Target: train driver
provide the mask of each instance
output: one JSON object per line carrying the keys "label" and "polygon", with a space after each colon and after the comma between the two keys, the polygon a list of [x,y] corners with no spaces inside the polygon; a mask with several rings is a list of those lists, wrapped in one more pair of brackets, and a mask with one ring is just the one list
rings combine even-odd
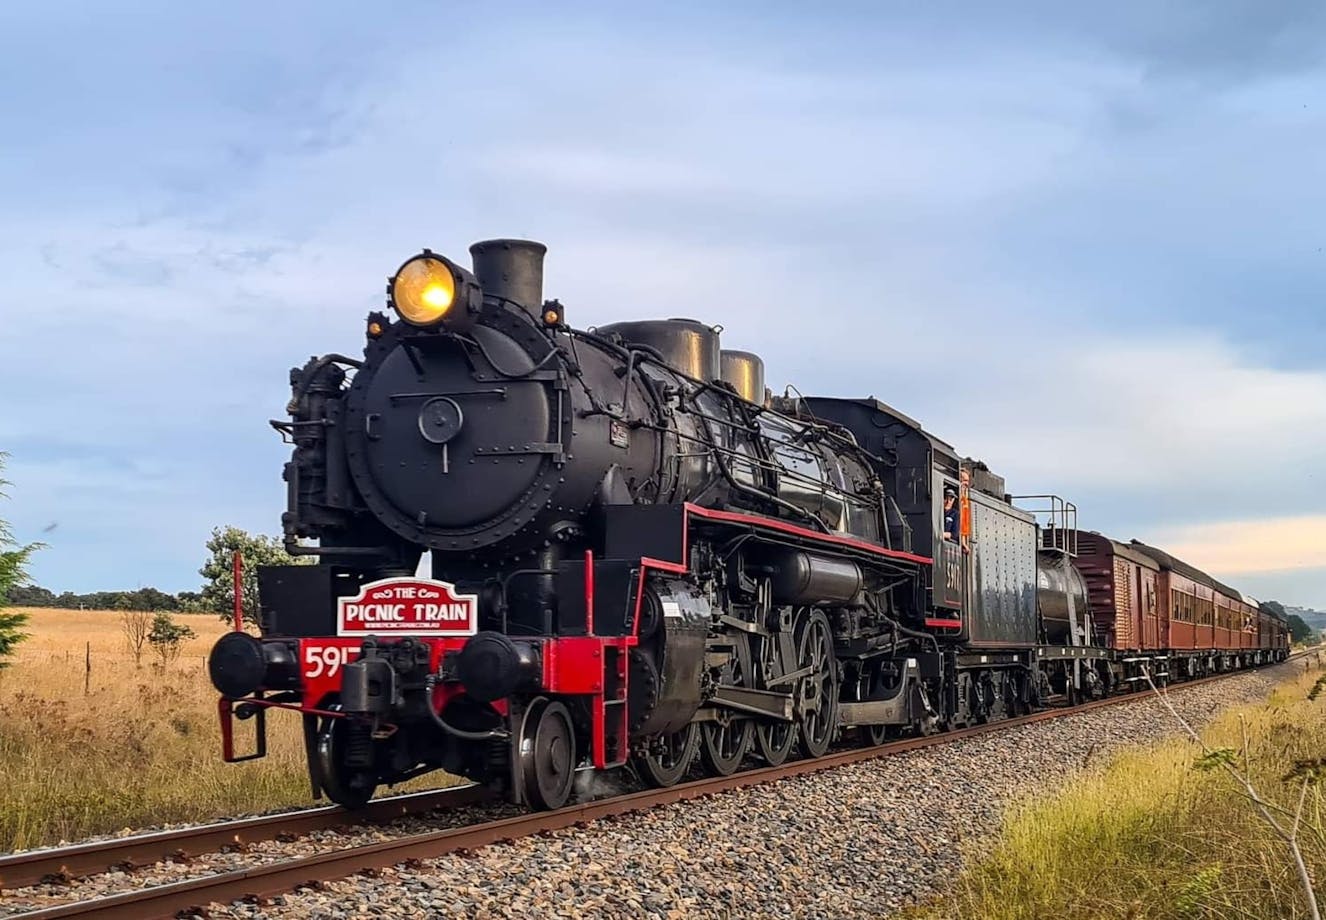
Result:
{"label": "train driver", "polygon": [[952,487],[946,486],[944,490],[943,511],[943,536],[945,540],[957,542],[959,533],[959,514],[956,491]]}

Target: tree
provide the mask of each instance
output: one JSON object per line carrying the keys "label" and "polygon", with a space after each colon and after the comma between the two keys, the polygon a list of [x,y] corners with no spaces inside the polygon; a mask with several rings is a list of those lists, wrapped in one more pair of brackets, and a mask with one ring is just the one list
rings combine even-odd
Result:
{"label": "tree", "polygon": [[210,612],[207,608],[200,592],[182,591],[177,594],[177,608],[180,612],[192,614]]}
{"label": "tree", "polygon": [[151,611],[172,610],[179,610],[179,604],[176,597],[150,586],[136,590],[131,596],[135,609]]}
{"label": "tree", "polygon": [[1292,643],[1298,643],[1305,642],[1312,638],[1314,631],[1299,615],[1288,613],[1283,605],[1276,601],[1264,601],[1261,606],[1265,609],[1270,611],[1285,619],[1289,629]]}
{"label": "tree", "polygon": [[151,629],[147,638],[160,659],[163,668],[178,657],[182,642],[197,635],[190,626],[175,623],[170,613],[160,612],[153,617]]}
{"label": "tree", "polygon": [[[12,655],[17,646],[28,635],[21,630],[29,618],[24,614],[4,612],[4,607],[8,602],[9,591],[27,582],[26,566],[31,556],[41,545],[36,543],[23,546],[16,543],[6,522],[0,519],[0,670],[6,666],[5,659]],[[0,452],[0,473],[8,454]],[[10,483],[0,477],[0,490]],[[0,492],[0,497],[6,497],[6,493]]]}
{"label": "tree", "polygon": [[141,610],[124,611],[121,615],[122,631],[135,659],[136,667],[141,668],[141,657],[145,646],[152,632],[153,618],[149,612]]}
{"label": "tree", "polygon": [[241,591],[242,608],[245,622],[256,624],[259,612],[257,570],[261,565],[286,565],[310,562],[309,557],[291,557],[277,539],[259,534],[251,534],[232,526],[215,528],[206,546],[210,556],[199,571],[206,581],[201,593],[201,606],[225,619],[232,615],[234,600],[233,569],[233,555],[237,550],[241,556],[243,569]]}
{"label": "tree", "polygon": [[1288,626],[1292,642],[1297,643],[1305,642],[1312,638],[1314,632],[1310,626],[1297,614],[1288,614],[1287,617]]}

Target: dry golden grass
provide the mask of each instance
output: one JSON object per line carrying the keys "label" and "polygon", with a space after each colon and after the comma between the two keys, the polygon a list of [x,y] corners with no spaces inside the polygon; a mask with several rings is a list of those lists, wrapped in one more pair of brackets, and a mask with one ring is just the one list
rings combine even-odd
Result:
{"label": "dry golden grass", "polygon": [[[0,852],[161,823],[200,820],[310,803],[298,716],[278,711],[269,718],[268,757],[250,763],[226,764],[221,761],[215,692],[205,672],[206,652],[227,626],[213,615],[176,616],[199,634],[184,643],[179,658],[162,671],[148,648],[138,669],[121,631],[121,617],[118,611],[73,611],[30,608],[28,634],[11,666],[0,674]],[[252,723],[236,725],[241,744],[251,744]],[[89,691],[85,696],[85,653],[90,643],[92,664]],[[411,789],[429,784],[427,776],[409,785]],[[433,785],[447,778],[435,773]]]}
{"label": "dry golden grass", "polygon": [[[1298,887],[1288,848],[1255,813],[1229,775],[1221,769],[1197,769],[1201,751],[1193,742],[1176,740],[1119,755],[1104,768],[1079,778],[1059,795],[1014,813],[1006,822],[999,840],[961,879],[950,896],[910,914],[917,918],[979,918],[993,920],[1054,917],[1113,918],[1286,920],[1307,916],[1306,901]],[[1297,760],[1326,757],[1326,697],[1311,702],[1306,695],[1322,672],[1318,667],[1281,686],[1265,703],[1232,709],[1201,733],[1209,748],[1243,750],[1243,731],[1247,731],[1247,764],[1258,792],[1284,810],[1280,816],[1291,825],[1303,780],[1284,781]],[[1308,786],[1299,844],[1316,879],[1326,874],[1326,817],[1321,786]]]}

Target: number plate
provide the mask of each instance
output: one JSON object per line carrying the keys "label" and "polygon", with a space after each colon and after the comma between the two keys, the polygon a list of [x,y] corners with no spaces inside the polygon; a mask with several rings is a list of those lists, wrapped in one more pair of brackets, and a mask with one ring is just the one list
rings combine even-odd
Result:
{"label": "number plate", "polygon": [[340,674],[343,667],[358,657],[360,640],[305,640],[301,641],[301,673],[306,683],[332,681],[339,685]]}

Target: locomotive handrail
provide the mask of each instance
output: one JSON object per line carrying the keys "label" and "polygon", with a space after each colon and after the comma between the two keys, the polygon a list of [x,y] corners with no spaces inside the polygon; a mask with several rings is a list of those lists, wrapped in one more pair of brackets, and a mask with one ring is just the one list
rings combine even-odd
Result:
{"label": "locomotive handrail", "polygon": [[456,334],[456,338],[463,343],[473,345],[476,349],[489,363],[498,374],[509,379],[521,379],[529,376],[540,370],[554,357],[562,353],[555,343],[550,343],[550,348],[548,352],[528,369],[522,372],[514,373],[507,371],[496,362],[480,340],[465,335]]}
{"label": "locomotive handrail", "polygon": [[1010,496],[1011,502],[1033,502],[1038,503],[1023,509],[1037,518],[1039,524],[1043,516],[1048,520],[1048,526],[1042,526],[1042,536],[1040,548],[1061,552],[1070,557],[1076,557],[1078,552],[1077,525],[1077,510],[1075,505],[1056,494],[1046,493]]}

